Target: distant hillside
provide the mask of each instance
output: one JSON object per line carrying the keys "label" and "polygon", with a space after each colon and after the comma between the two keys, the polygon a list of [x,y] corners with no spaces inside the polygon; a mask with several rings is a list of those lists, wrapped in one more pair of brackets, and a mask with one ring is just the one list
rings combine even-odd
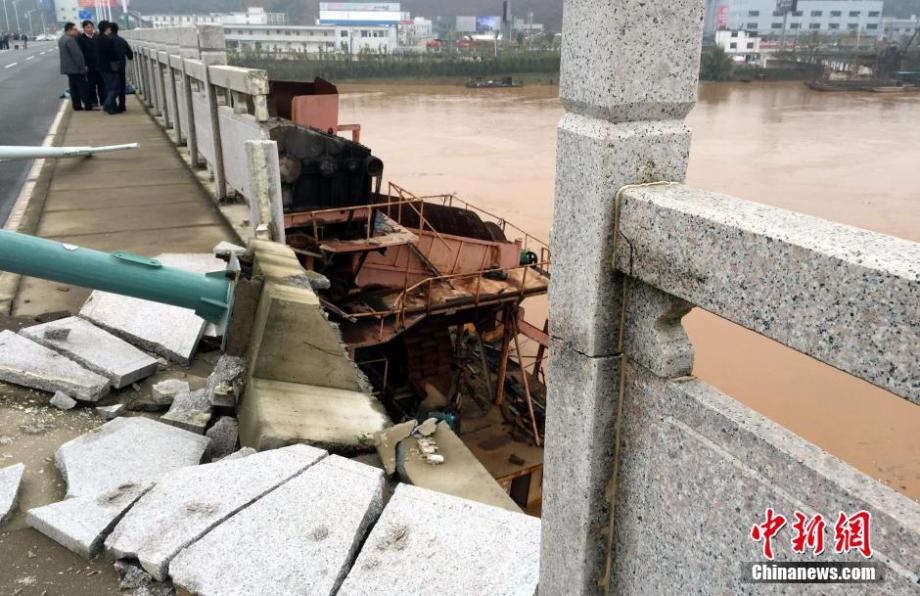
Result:
{"label": "distant hillside", "polygon": [[[263,6],[269,10],[288,13],[291,22],[297,24],[305,24],[313,22],[317,17],[319,0],[132,0],[131,7],[144,13],[188,13],[221,12],[244,10],[244,6]],[[501,11],[501,0],[401,0],[401,7],[415,16],[433,18],[439,16],[451,18],[458,15],[498,15]],[[511,0],[513,16],[526,18],[528,12],[534,12],[534,22],[542,23],[551,30],[557,32],[561,29],[562,0]],[[914,0],[901,0],[909,2]]]}

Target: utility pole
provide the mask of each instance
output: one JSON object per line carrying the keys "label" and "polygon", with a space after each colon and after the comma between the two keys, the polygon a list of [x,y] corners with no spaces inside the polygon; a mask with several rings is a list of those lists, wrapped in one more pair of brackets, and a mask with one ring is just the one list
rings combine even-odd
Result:
{"label": "utility pole", "polygon": [[10,31],[10,24],[7,5],[7,0],[2,0],[6,25],[6,31]]}
{"label": "utility pole", "polygon": [[13,0],[13,4],[15,17],[17,28],[17,33],[21,33],[21,27],[18,10],[18,4],[19,0]]}

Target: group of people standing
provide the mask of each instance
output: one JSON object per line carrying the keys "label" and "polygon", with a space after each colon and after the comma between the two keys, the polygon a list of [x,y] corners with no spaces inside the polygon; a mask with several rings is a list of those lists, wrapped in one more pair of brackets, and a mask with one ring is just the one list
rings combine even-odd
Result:
{"label": "group of people standing", "polygon": [[23,48],[27,49],[28,36],[24,34],[5,32],[0,34],[0,50],[7,49],[11,49],[11,41],[16,42],[22,42]]}
{"label": "group of people standing", "polygon": [[65,24],[64,34],[59,40],[61,73],[67,75],[73,110],[93,110],[100,106],[108,114],[125,112],[126,75],[127,61],[133,59],[133,52],[128,43],[118,35],[119,27],[117,23],[100,21],[98,33],[93,22],[85,19],[82,23],[82,33],[72,21]]}

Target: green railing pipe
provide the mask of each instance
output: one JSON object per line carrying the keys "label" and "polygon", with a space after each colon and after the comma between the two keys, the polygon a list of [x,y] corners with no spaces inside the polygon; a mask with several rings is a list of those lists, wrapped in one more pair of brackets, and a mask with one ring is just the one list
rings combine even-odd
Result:
{"label": "green railing pipe", "polygon": [[85,287],[191,309],[202,318],[224,328],[232,303],[233,283],[225,271],[201,274],[164,266],[158,260],[124,252],[107,253],[0,229],[0,270],[77,286]]}

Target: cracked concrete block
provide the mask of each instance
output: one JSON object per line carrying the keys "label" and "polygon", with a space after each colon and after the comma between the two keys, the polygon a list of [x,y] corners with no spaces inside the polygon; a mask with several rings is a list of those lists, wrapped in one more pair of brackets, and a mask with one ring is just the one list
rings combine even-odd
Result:
{"label": "cracked concrete block", "polygon": [[21,482],[25,467],[23,463],[19,463],[0,469],[0,527],[11,517],[12,513],[16,508],[18,501],[18,495]]}
{"label": "cracked concrete block", "polygon": [[236,419],[228,416],[223,416],[212,427],[207,430],[205,434],[211,440],[209,451],[210,456],[213,460],[222,459],[228,456],[234,452],[238,441],[239,427],[238,423]]}
{"label": "cracked concrete block", "polygon": [[205,329],[206,322],[189,309],[94,290],[81,309],[80,316],[143,349],[155,353],[175,362],[188,366]]}
{"label": "cracked concrete block", "polygon": [[207,389],[208,397],[211,404],[217,407],[235,407],[243,388],[246,369],[246,362],[244,358],[225,354],[220,356],[212,373],[208,376]]}
{"label": "cracked concrete block", "polygon": [[155,404],[164,407],[169,407],[177,395],[187,394],[191,391],[189,385],[186,381],[179,379],[165,379],[154,384],[151,389],[151,401]]}
{"label": "cracked concrete block", "polygon": [[154,482],[167,472],[186,466],[193,466],[199,463],[208,444],[207,438],[142,417],[121,418],[111,421],[92,431],[63,444],[56,453],[56,464],[67,484],[67,497],[85,496],[90,497],[108,493],[127,483],[142,485]]}
{"label": "cracked concrete block", "polygon": [[248,447],[244,447],[220,459],[221,461],[225,461],[247,457],[256,453],[258,453],[255,449]]}
{"label": "cracked concrete block", "polygon": [[154,488],[141,498],[116,527],[105,543],[108,550],[117,558],[136,558],[144,569],[160,582],[168,577],[170,562],[177,553],[253,502],[325,457],[326,452],[306,445],[293,445],[282,449],[263,452],[246,457],[180,469],[163,476]]}
{"label": "cracked concrete block", "polygon": [[[208,323],[188,309],[95,290],[80,310],[80,316],[145,350],[152,352],[184,365],[188,366]],[[161,254],[156,257],[162,264],[204,274],[225,269],[227,264],[209,254]]]}
{"label": "cracked concrete block", "polygon": [[471,594],[535,595],[537,589],[539,564],[540,519],[409,485],[398,486],[363,546],[352,568],[337,594],[341,596],[431,594],[464,596]]}
{"label": "cracked concrete block", "polygon": [[143,485],[127,482],[112,490],[97,496],[76,497],[29,510],[26,516],[26,524],[68,549],[86,558],[91,558],[100,552],[105,538],[124,513],[151,485]]}
{"label": "cracked concrete block", "polygon": [[247,386],[247,392],[239,411],[241,444],[261,450],[270,449],[296,442],[302,442],[342,453],[361,451],[367,451],[373,435],[391,425],[389,419],[381,403],[374,397],[365,393],[324,387],[251,379]]}
{"label": "cracked concrete block", "polygon": [[333,595],[343,580],[369,527],[377,518],[383,506],[383,474],[381,470],[333,455],[324,459],[235,515],[176,556],[169,567],[175,585],[192,593],[205,595],[242,596],[258,593],[268,587],[273,594]]}
{"label": "cracked concrete block", "polygon": [[96,412],[108,420],[111,420],[120,416],[126,411],[126,404],[115,404],[113,405],[96,407]]}
{"label": "cracked concrete block", "polygon": [[76,406],[77,402],[67,394],[61,391],[56,391],[49,402],[50,405],[62,410],[69,410]]}
{"label": "cracked concrete block", "polygon": [[59,391],[63,391],[83,401],[96,401],[109,392],[109,380],[84,368],[75,362],[57,352],[32,341],[9,330],[5,330],[0,333],[0,380],[52,393]]}
{"label": "cracked concrete block", "polygon": [[209,402],[206,389],[177,393],[168,412],[161,417],[161,421],[198,434],[203,434],[211,418],[213,408]]}
{"label": "cracked concrete block", "polygon": [[231,254],[235,254],[238,258],[244,255],[248,252],[248,248],[226,241],[221,241],[212,249],[212,253],[217,257],[229,258]]}
{"label": "cracked concrete block", "polygon": [[551,246],[553,257],[553,282],[548,290],[552,315],[550,322],[550,334],[571,343],[575,349],[590,356],[607,356],[615,354],[621,295],[620,276],[612,270],[615,195],[623,185],[665,180],[680,181],[685,177],[691,141],[689,128],[681,121],[612,123],[578,114],[566,114],[560,122],[557,145],[557,173]]}
{"label": "cracked concrete block", "polygon": [[24,336],[64,355],[86,368],[109,379],[113,387],[122,388],[153,374],[157,369],[157,360],[112,334],[79,317],[67,317],[58,320],[22,329],[19,333]]}
{"label": "cracked concrete block", "polygon": [[153,579],[150,575],[137,565],[132,562],[124,560],[118,560],[113,564],[120,581],[119,588],[122,590],[132,590],[146,586],[152,583]]}
{"label": "cracked concrete block", "polygon": [[520,508],[464,443],[450,428],[445,421],[424,428],[435,428],[429,437],[422,435],[422,424],[410,436],[399,443],[396,450],[396,466],[401,480],[410,484],[520,513]]}
{"label": "cracked concrete block", "polygon": [[605,529],[610,516],[608,492],[613,471],[620,357],[595,358],[584,355],[558,341],[553,341],[549,349],[554,372],[548,377],[547,391],[553,398],[547,400],[545,466],[544,470],[542,526],[544,534],[543,561],[552,560],[564,564],[564,574],[557,576],[544,574],[540,590],[554,595],[595,593],[602,573],[606,543]]}

